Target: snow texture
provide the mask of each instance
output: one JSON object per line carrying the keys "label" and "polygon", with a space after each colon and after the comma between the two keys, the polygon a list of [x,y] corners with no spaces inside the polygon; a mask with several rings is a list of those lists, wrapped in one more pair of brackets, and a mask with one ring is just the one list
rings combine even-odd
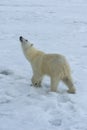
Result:
{"label": "snow texture", "polygon": [[[0,3],[0,130],[87,130],[87,69],[87,0],[1,0]],[[30,64],[28,63],[23,54],[19,40],[18,40],[20,35],[24,36],[34,43],[37,48],[49,53],[58,53],[62,54],[66,56],[69,62],[72,69],[72,74],[77,91],[76,94],[69,94],[66,92],[67,88],[65,87],[63,83],[60,83],[59,88],[59,92],[57,93],[50,92],[50,81],[48,77],[45,78],[42,84],[42,88],[35,88],[31,86],[31,80],[32,72]]]}

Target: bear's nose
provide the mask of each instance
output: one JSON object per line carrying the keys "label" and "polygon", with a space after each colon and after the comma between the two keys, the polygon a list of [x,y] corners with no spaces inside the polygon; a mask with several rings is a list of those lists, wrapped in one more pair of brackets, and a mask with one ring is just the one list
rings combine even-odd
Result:
{"label": "bear's nose", "polygon": [[21,35],[19,38],[21,42],[23,38],[22,37]]}

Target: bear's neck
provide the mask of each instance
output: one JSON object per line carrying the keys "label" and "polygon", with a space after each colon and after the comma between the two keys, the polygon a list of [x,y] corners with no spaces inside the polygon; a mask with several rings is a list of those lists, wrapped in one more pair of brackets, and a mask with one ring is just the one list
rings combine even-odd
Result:
{"label": "bear's neck", "polygon": [[39,51],[39,50],[33,47],[32,47],[28,49],[27,50],[25,53],[26,58],[32,63],[36,58],[38,55],[39,57],[39,52],[41,52],[42,56],[44,53],[45,52]]}

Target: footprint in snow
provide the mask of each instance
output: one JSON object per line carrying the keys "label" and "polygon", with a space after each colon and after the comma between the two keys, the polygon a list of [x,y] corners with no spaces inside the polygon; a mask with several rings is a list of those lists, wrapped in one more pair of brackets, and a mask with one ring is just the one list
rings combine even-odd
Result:
{"label": "footprint in snow", "polygon": [[5,75],[6,76],[14,74],[9,70],[0,70],[0,75]]}
{"label": "footprint in snow", "polygon": [[2,98],[4,99],[0,99],[0,105],[5,104],[7,104],[11,102],[10,99]]}
{"label": "footprint in snow", "polygon": [[62,124],[62,120],[60,119],[55,119],[48,122],[52,124],[50,125],[57,126],[61,126]]}

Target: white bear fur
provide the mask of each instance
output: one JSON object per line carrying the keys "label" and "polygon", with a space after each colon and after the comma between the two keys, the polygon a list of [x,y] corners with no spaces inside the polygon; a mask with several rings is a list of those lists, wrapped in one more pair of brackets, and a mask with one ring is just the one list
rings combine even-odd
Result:
{"label": "white bear fur", "polygon": [[51,80],[51,91],[57,92],[55,91],[57,91],[57,87],[59,83],[61,80],[66,84],[68,88],[68,92],[71,93],[75,93],[75,89],[72,79],[71,74],[70,67],[66,59],[63,55],[57,54],[47,54],[33,47],[33,43],[32,45],[29,41],[25,40],[22,36],[20,39],[23,51],[25,56],[30,63],[32,67],[33,72],[32,83],[35,86],[41,86],[41,83],[44,75],[46,75],[50,76]]}

